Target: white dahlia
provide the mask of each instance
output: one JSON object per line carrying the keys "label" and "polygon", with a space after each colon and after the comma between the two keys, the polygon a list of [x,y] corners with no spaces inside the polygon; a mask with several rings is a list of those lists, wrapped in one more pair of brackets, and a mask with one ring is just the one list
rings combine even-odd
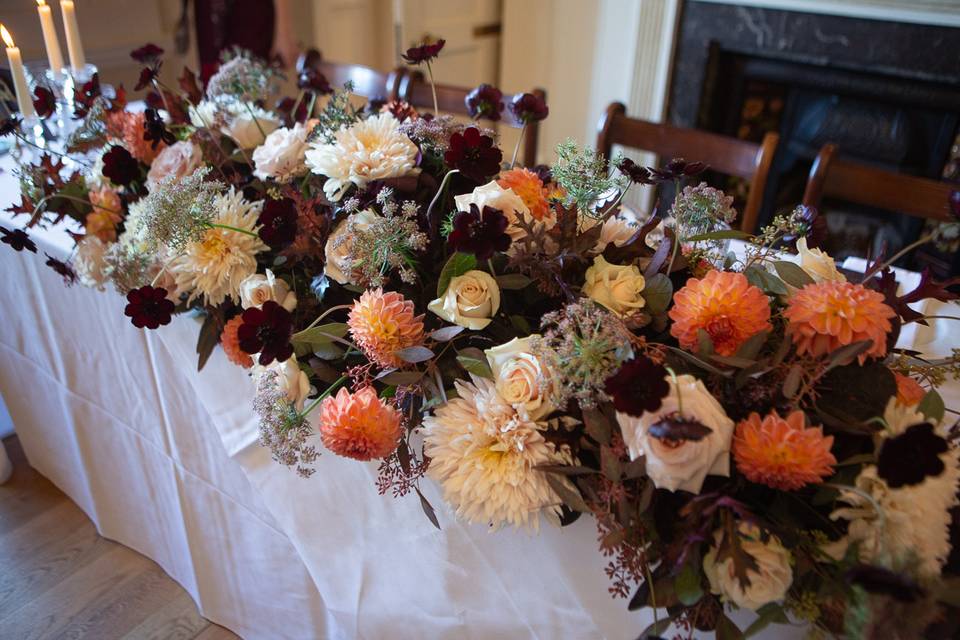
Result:
{"label": "white dahlia", "polygon": [[390,113],[383,113],[347,127],[342,127],[334,135],[334,143],[314,142],[306,153],[306,163],[313,173],[325,176],[324,192],[331,201],[339,201],[352,183],[362,188],[371,181],[404,176],[414,171],[419,148],[399,130],[399,123]]}
{"label": "white dahlia", "polygon": [[435,414],[424,419],[425,435],[425,454],[431,458],[428,474],[442,486],[445,498],[456,510],[457,516],[474,523],[489,524],[496,528],[508,524],[535,530],[539,527],[539,512],[557,522],[560,500],[547,482],[544,473],[535,469],[537,465],[568,462],[542,435],[546,423],[532,421],[524,410],[519,412],[498,394],[493,380],[473,377],[473,382],[456,381],[458,396],[436,409]]}
{"label": "white dahlia", "polygon": [[[228,297],[239,301],[240,285],[244,279],[256,272],[256,254],[268,249],[258,236],[213,226],[206,231],[202,240],[187,244],[182,254],[173,261],[170,270],[174,275],[179,293],[189,293],[189,302],[202,295],[207,304],[218,305]],[[241,191],[232,188],[226,192],[217,196],[215,202],[216,212],[211,222],[255,233],[257,229],[257,221],[262,208],[262,202],[250,202],[244,199]]]}

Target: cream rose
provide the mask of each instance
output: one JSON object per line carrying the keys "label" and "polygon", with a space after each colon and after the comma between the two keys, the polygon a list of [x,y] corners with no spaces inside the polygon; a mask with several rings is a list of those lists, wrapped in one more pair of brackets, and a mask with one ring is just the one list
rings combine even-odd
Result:
{"label": "cream rose", "polygon": [[[660,409],[654,413],[645,412],[639,418],[618,411],[617,416],[623,438],[629,449],[631,459],[646,457],[646,471],[656,487],[672,491],[683,490],[698,494],[707,474],[729,476],[731,440],[734,424],[717,401],[707,390],[701,381],[690,375],[681,375],[674,380],[673,376],[666,377],[671,389],[668,396],[664,398]],[[652,426],[673,413],[697,422],[711,429],[711,433],[699,440],[672,441],[652,436],[649,431]]]}
{"label": "cream rose", "polygon": [[806,238],[802,237],[796,241],[801,268],[816,282],[832,281],[843,282],[847,279],[839,272],[832,257],[818,249],[808,249]]}
{"label": "cream rose", "polygon": [[353,243],[353,234],[350,228],[352,224],[353,230],[366,230],[373,223],[377,215],[374,211],[368,209],[352,214],[340,222],[328,238],[325,247],[325,257],[326,261],[325,274],[332,279],[340,284],[356,284],[352,277],[353,269],[350,255]]}
{"label": "cream rose", "polygon": [[522,409],[526,411],[530,420],[537,420],[553,411],[555,407],[549,402],[548,398],[551,392],[552,374],[531,350],[531,343],[535,335],[523,338],[515,338],[509,342],[484,351],[492,371],[498,393],[517,410]]}
{"label": "cream rose", "polygon": [[168,176],[174,176],[180,179],[192,173],[202,164],[202,153],[200,148],[189,141],[179,141],[174,144],[163,148],[154,159],[147,176],[147,186],[150,191],[154,190],[161,179]]}
{"label": "cream rose", "polygon": [[608,263],[602,256],[596,256],[593,265],[586,270],[583,293],[593,300],[621,317],[626,317],[634,314],[646,304],[641,294],[645,285],[645,281],[637,265],[616,265]]}
{"label": "cream rose", "polygon": [[280,123],[275,115],[254,105],[247,105],[241,104],[231,105],[226,116],[226,123],[219,131],[230,138],[242,149],[252,149],[265,142],[265,137],[277,129]]}
{"label": "cream rose", "polygon": [[[525,236],[525,231],[516,223],[520,219],[532,219],[529,209],[521,198],[511,189],[504,189],[495,180],[476,188],[471,193],[459,195],[454,198],[457,211],[470,211],[470,204],[475,204],[481,210],[486,206],[500,210],[510,223],[506,233],[515,241]],[[550,220],[543,223],[553,227],[554,221]]]}
{"label": "cream rose", "polygon": [[428,304],[428,309],[445,320],[472,330],[483,330],[490,322],[500,307],[500,290],[494,278],[484,271],[473,270],[452,279],[444,295]]}
{"label": "cream rose", "polygon": [[296,295],[291,291],[288,284],[284,281],[275,277],[271,270],[267,269],[265,274],[253,274],[245,278],[239,285],[241,304],[244,309],[255,307],[260,308],[266,301],[273,301],[279,304],[287,310],[292,312],[296,308],[297,302]]}
{"label": "cream rose", "polygon": [[279,128],[268,135],[263,143],[255,149],[252,155],[252,159],[255,165],[254,175],[261,180],[274,179],[280,182],[288,182],[293,178],[306,172],[305,155],[308,147],[307,142],[308,130],[303,124],[298,122],[291,128]]}
{"label": "cream rose", "polygon": [[267,372],[273,371],[277,373],[277,384],[280,390],[284,392],[287,399],[295,406],[298,411],[302,410],[306,399],[310,391],[310,384],[308,376],[301,370],[295,355],[283,362],[273,362],[265,367],[256,364],[253,371],[255,379]]}
{"label": "cream rose", "polygon": [[790,564],[790,555],[776,536],[770,535],[765,542],[761,535],[761,530],[754,524],[741,521],[738,527],[738,533],[743,550],[753,558],[758,566],[758,570],[748,569],[749,585],[743,585],[736,576],[732,566],[733,559],[727,557],[722,561],[717,561],[717,548],[722,538],[722,532],[718,531],[714,533],[715,544],[703,558],[703,569],[709,581],[712,593],[719,595],[725,601],[733,602],[739,607],[755,611],[766,604],[783,600],[792,584],[792,570]]}

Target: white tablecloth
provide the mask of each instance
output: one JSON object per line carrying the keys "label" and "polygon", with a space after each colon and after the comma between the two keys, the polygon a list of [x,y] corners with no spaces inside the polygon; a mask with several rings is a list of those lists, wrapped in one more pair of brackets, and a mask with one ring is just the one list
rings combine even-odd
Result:
{"label": "white tablecloth", "polygon": [[[66,492],[93,519],[101,533],[152,557],[193,595],[204,615],[248,638],[635,638],[652,619],[651,612],[628,613],[625,601],[610,599],[593,521],[587,516],[561,531],[548,526],[537,536],[506,529],[496,533],[456,522],[432,482],[423,483],[424,492],[436,508],[443,531],[437,531],[422,514],[416,495],[399,500],[376,494],[376,463],[363,464],[323,453],[312,478],[305,480],[270,461],[269,452],[257,444],[256,423],[250,404],[254,385],[216,349],[202,373],[196,371],[196,320],[184,316],[155,332],[137,331],[123,315],[124,300],[116,293],[64,287],[55,273],[43,264],[43,250],[62,257],[70,246],[62,231],[33,233],[42,252],[38,255],[0,250],[4,287],[0,288],[1,389],[31,464]],[[801,629],[776,627],[763,634],[772,638],[803,637]],[[14,199],[10,177],[0,175],[0,204]]]}

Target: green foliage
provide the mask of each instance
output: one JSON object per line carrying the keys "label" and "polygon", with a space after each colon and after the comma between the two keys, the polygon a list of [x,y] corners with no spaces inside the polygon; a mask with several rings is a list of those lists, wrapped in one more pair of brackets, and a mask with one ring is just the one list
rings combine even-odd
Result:
{"label": "green foliage", "polygon": [[580,147],[572,140],[568,139],[556,147],[558,159],[553,169],[553,178],[567,193],[565,205],[575,204],[580,213],[589,215],[593,204],[603,195],[615,190],[623,189],[628,185],[625,178],[608,174],[606,161],[603,156],[586,147]]}

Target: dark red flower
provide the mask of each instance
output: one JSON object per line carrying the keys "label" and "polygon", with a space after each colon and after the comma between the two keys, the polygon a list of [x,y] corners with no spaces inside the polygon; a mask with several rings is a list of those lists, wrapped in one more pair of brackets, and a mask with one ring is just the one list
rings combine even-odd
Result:
{"label": "dark red flower", "polygon": [[940,475],[946,466],[939,456],[948,450],[948,444],[945,439],[935,433],[931,423],[921,423],[909,427],[901,434],[885,440],[880,450],[877,465],[877,473],[892,489],[919,484],[926,478]]}
{"label": "dark red flower", "polygon": [[617,166],[618,170],[624,175],[628,177],[633,183],[649,185],[654,183],[650,169],[639,165],[629,158],[623,158]]}
{"label": "dark red flower", "polygon": [[520,123],[527,124],[532,122],[545,120],[549,113],[549,109],[542,97],[529,93],[518,94],[511,100],[510,109],[513,114]]}
{"label": "dark red flower", "polygon": [[149,108],[144,111],[145,116],[143,141],[152,142],[151,147],[155,150],[161,142],[172,145],[176,142],[176,136],[166,128],[166,125],[156,109]]}
{"label": "dark red flower", "polygon": [[152,43],[148,43],[130,52],[130,57],[134,60],[142,64],[149,64],[158,60],[164,53],[164,49]]}
{"label": "dark red flower", "polygon": [[123,147],[114,145],[108,152],[103,155],[103,167],[102,172],[104,176],[111,180],[116,186],[129,186],[141,176],[141,170],[139,162]]}
{"label": "dark red flower", "polygon": [[920,585],[907,575],[894,572],[886,568],[872,565],[859,564],[852,567],[845,572],[844,577],[850,584],[858,585],[869,593],[886,595],[902,602],[913,602],[925,596],[926,592]]}
{"label": "dark red flower", "polygon": [[258,363],[265,366],[276,360],[282,362],[293,356],[293,347],[290,341],[293,327],[291,314],[275,301],[267,301],[260,308],[252,307],[245,310],[242,315],[242,323],[238,330],[239,347],[245,352],[251,354],[259,353]]}
{"label": "dark red flower", "polygon": [[162,325],[169,325],[175,306],[167,297],[168,292],[165,288],[146,285],[137,289],[131,290],[127,295],[128,303],[125,308],[125,315],[131,318],[133,325],[139,328],[155,329]]}
{"label": "dark red flower", "polygon": [[494,86],[487,84],[481,84],[470,92],[465,99],[465,104],[471,117],[475,119],[484,118],[495,121],[501,119],[501,113],[504,108],[502,92]]}
{"label": "dark red flower", "polygon": [[449,167],[457,169],[465,176],[478,182],[482,182],[499,172],[502,159],[502,151],[494,145],[494,141],[491,137],[484,135],[475,127],[469,127],[462,133],[455,133],[451,136],[448,149],[445,154],[444,159]]}
{"label": "dark red flower", "polygon": [[150,91],[145,95],[144,100],[145,103],[148,108],[157,109],[163,109],[164,105],[162,96],[158,92],[154,91]]}
{"label": "dark red flower", "polygon": [[62,276],[66,284],[69,286],[75,283],[77,279],[77,275],[71,266],[67,263],[51,256],[45,253],[47,259],[45,264],[53,269],[57,273]]}
{"label": "dark red flower", "polygon": [[159,68],[155,66],[147,66],[142,68],[137,82],[134,88],[135,91],[139,91],[144,89],[152,84],[158,74]]}
{"label": "dark red flower", "polygon": [[653,413],[661,407],[663,398],[669,394],[670,387],[666,379],[667,373],[666,369],[645,356],[637,356],[623,364],[615,374],[606,380],[605,390],[612,398],[616,410],[638,418],[645,412]]}
{"label": "dark red flower", "polygon": [[381,107],[381,112],[387,112],[394,116],[399,122],[403,122],[409,119],[416,119],[419,115],[414,107],[405,101],[397,100],[390,100]]}
{"label": "dark red flower", "polygon": [[283,198],[278,200],[273,199],[267,200],[258,219],[258,224],[261,225],[258,233],[263,242],[275,250],[280,249],[294,241],[298,228],[297,224],[298,216],[295,204],[291,198]]}
{"label": "dark red flower", "polygon": [[33,104],[39,118],[45,118],[54,113],[56,109],[56,101],[54,93],[48,88],[38,85],[34,91],[34,95]]}
{"label": "dark red flower", "polygon": [[6,136],[18,131],[21,121],[20,117],[16,115],[10,115],[2,120],[0,123],[0,136]]}
{"label": "dark red flower", "polygon": [[418,65],[429,61],[437,57],[445,44],[445,40],[441,39],[432,44],[425,44],[415,47],[409,48],[401,57],[409,64],[413,64]]}
{"label": "dark red flower", "polygon": [[91,79],[80,87],[74,89],[74,112],[75,118],[80,119],[85,117],[97,98],[101,96],[101,90],[98,73],[94,73]]}
{"label": "dark red flower", "polygon": [[656,182],[665,182],[677,180],[684,177],[691,177],[700,174],[708,168],[706,164],[702,162],[696,162],[688,163],[682,158],[674,158],[663,167],[658,169],[651,169],[652,174]]}
{"label": "dark red flower", "polygon": [[37,247],[27,233],[20,229],[13,229],[12,231],[0,226],[0,233],[3,237],[0,241],[9,245],[15,250],[19,252],[25,249],[34,253],[37,253]]}
{"label": "dark red flower", "polygon": [[331,94],[333,89],[328,80],[321,72],[316,69],[309,67],[304,67],[298,74],[297,85],[299,89],[321,95]]}
{"label": "dark red flower", "polygon": [[793,219],[797,224],[797,234],[788,234],[783,238],[787,242],[794,242],[801,237],[806,237],[808,247],[813,248],[817,247],[824,241],[827,231],[826,218],[819,215],[818,210],[814,207],[804,205],[800,205],[792,213]]}
{"label": "dark red flower", "polygon": [[711,433],[713,430],[695,419],[686,417],[678,413],[673,413],[666,416],[662,416],[658,422],[652,424],[647,431],[651,437],[674,442],[685,441],[697,441],[701,440]]}
{"label": "dark red flower", "polygon": [[453,220],[453,230],[448,237],[448,245],[452,251],[458,251],[475,255],[478,260],[487,260],[496,252],[505,252],[511,244],[511,237],[505,232],[510,222],[500,210],[485,205],[481,211],[476,204],[470,204],[470,211],[457,213]]}

